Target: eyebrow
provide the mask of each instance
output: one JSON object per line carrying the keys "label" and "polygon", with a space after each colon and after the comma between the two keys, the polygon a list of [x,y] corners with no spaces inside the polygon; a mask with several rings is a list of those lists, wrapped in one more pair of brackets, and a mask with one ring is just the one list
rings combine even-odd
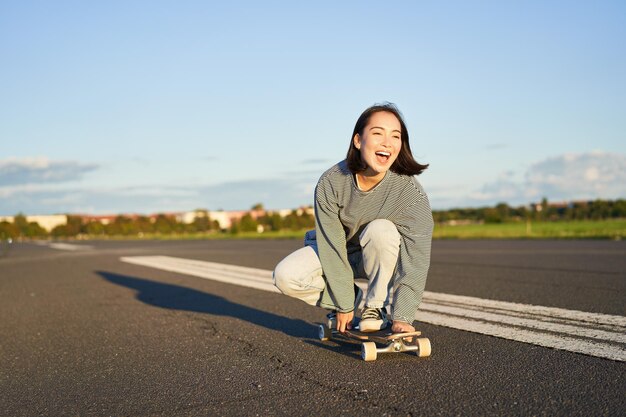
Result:
{"label": "eyebrow", "polygon": [[[373,126],[368,130],[376,129],[376,128],[380,129],[385,130],[383,127],[377,126]],[[391,131],[393,132],[397,132],[401,134],[401,131],[396,129],[395,129]]]}

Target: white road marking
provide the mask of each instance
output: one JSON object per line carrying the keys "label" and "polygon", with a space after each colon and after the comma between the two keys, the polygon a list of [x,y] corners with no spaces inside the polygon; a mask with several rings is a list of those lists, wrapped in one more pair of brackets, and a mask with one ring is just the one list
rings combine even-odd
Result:
{"label": "white road marking", "polygon": [[94,248],[89,245],[80,245],[72,244],[57,242],[41,242],[40,245],[49,247],[53,249],[62,250],[75,251],[86,250],[90,250]]}
{"label": "white road marking", "polygon": [[274,292],[281,292],[273,285],[272,276],[272,271],[210,262],[164,256],[137,256],[135,257],[122,257],[121,260],[125,262],[198,277],[267,291]]}
{"label": "white road marking", "polygon": [[[619,361],[626,361],[626,317],[507,302],[426,291],[419,311],[416,316],[416,320],[427,323],[516,341]],[[273,285],[272,271],[232,265],[164,256],[121,257],[125,262],[242,286],[273,292],[281,292]],[[359,281],[360,286],[365,289],[367,284]]]}

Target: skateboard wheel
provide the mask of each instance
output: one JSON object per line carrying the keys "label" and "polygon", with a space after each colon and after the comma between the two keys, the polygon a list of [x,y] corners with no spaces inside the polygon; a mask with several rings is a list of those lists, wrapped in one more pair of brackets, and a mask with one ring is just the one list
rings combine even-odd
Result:
{"label": "skateboard wheel", "polygon": [[332,333],[330,328],[323,324],[320,324],[318,328],[318,334],[319,340],[324,341],[326,341],[330,339]]}
{"label": "skateboard wheel", "polygon": [[431,355],[431,344],[429,339],[427,338],[417,338],[416,343],[418,347],[418,349],[415,353],[420,357],[427,357]]}
{"label": "skateboard wheel", "polygon": [[375,361],[377,357],[377,351],[376,344],[373,342],[363,342],[361,348],[361,356],[363,360],[368,361]]}

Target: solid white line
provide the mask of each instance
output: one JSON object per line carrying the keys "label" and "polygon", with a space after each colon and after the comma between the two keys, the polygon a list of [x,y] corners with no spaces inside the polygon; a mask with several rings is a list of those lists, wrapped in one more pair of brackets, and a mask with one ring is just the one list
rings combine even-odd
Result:
{"label": "solid white line", "polygon": [[615,332],[589,328],[566,324],[559,324],[551,322],[547,322],[540,319],[512,317],[504,314],[498,314],[478,311],[460,307],[443,306],[424,302],[420,307],[420,311],[424,310],[430,312],[444,314],[450,316],[454,316],[520,327],[525,327],[542,331],[567,334],[569,335],[594,339],[601,339],[614,342],[622,343],[626,343],[626,335],[621,332]]}
{"label": "solid white line", "polygon": [[[432,292],[426,291],[424,295],[422,304],[416,316],[416,320],[437,325],[553,348],[620,361],[626,361],[626,317],[531,305]],[[121,257],[125,262],[257,289],[272,292],[281,292],[273,285],[272,271],[203,261],[163,256]],[[358,282],[362,289],[367,289],[367,283]]]}
{"label": "solid white line", "polygon": [[449,302],[470,307],[481,307],[520,312],[527,314],[541,315],[554,318],[566,319],[585,322],[621,326],[626,328],[626,317],[562,309],[558,308],[524,304],[507,302],[441,293],[435,293],[426,291],[423,298],[433,302]]}
{"label": "solid white line", "polygon": [[[141,257],[122,257],[121,260],[125,262],[180,273],[213,280],[272,292],[280,292],[273,284],[271,277],[271,272],[269,277],[261,280],[258,276],[251,280],[249,275],[240,276],[234,275],[229,276],[223,272],[227,270],[233,271],[233,268],[222,268],[214,269],[211,265],[207,265],[207,268],[203,270],[198,267],[198,263],[203,261],[193,261],[192,266],[187,265],[179,260],[173,261],[171,257],[159,256],[145,256]],[[251,268],[244,268],[248,270]]]}
{"label": "solid white line", "polygon": [[[461,307],[467,310],[473,310],[481,312],[493,313],[510,317],[514,317],[524,319],[528,319],[539,320],[546,323],[552,323],[566,325],[571,325],[583,328],[601,330],[605,330],[608,332],[613,332],[620,333],[624,330],[624,326],[620,326],[612,324],[598,323],[593,323],[557,317],[531,314],[520,311],[497,309],[491,309],[486,307],[474,306],[469,306],[461,304],[435,302],[431,303],[439,306],[456,307]],[[607,315],[609,319],[615,316]]]}
{"label": "solid white line", "polygon": [[617,361],[626,361],[626,350],[622,347],[605,343],[578,339],[560,335],[543,333],[514,327],[507,327],[500,325],[488,323],[423,311],[419,311],[416,316],[416,320],[436,325],[502,338],[555,349],[564,350]]}

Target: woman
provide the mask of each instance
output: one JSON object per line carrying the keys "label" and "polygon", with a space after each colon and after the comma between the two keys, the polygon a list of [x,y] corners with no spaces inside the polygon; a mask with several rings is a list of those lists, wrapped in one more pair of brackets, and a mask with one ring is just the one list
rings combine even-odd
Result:
{"label": "woman", "polygon": [[361,303],[362,291],[354,283],[354,277],[367,278],[369,282],[360,324],[360,331],[375,331],[388,326],[387,310],[390,289],[394,294],[391,315],[393,332],[406,332],[415,330],[412,324],[424,290],[429,266],[433,223],[428,197],[415,177],[429,166],[417,163],[411,153],[407,128],[399,111],[393,104],[387,103],[367,108],[356,122],[346,159],[326,171],[319,180],[315,192],[316,230],[307,233],[304,247],[289,255],[278,264],[274,272],[274,284],[285,294],[331,310],[329,318],[335,322],[337,330],[341,332],[352,328],[355,311]]}

